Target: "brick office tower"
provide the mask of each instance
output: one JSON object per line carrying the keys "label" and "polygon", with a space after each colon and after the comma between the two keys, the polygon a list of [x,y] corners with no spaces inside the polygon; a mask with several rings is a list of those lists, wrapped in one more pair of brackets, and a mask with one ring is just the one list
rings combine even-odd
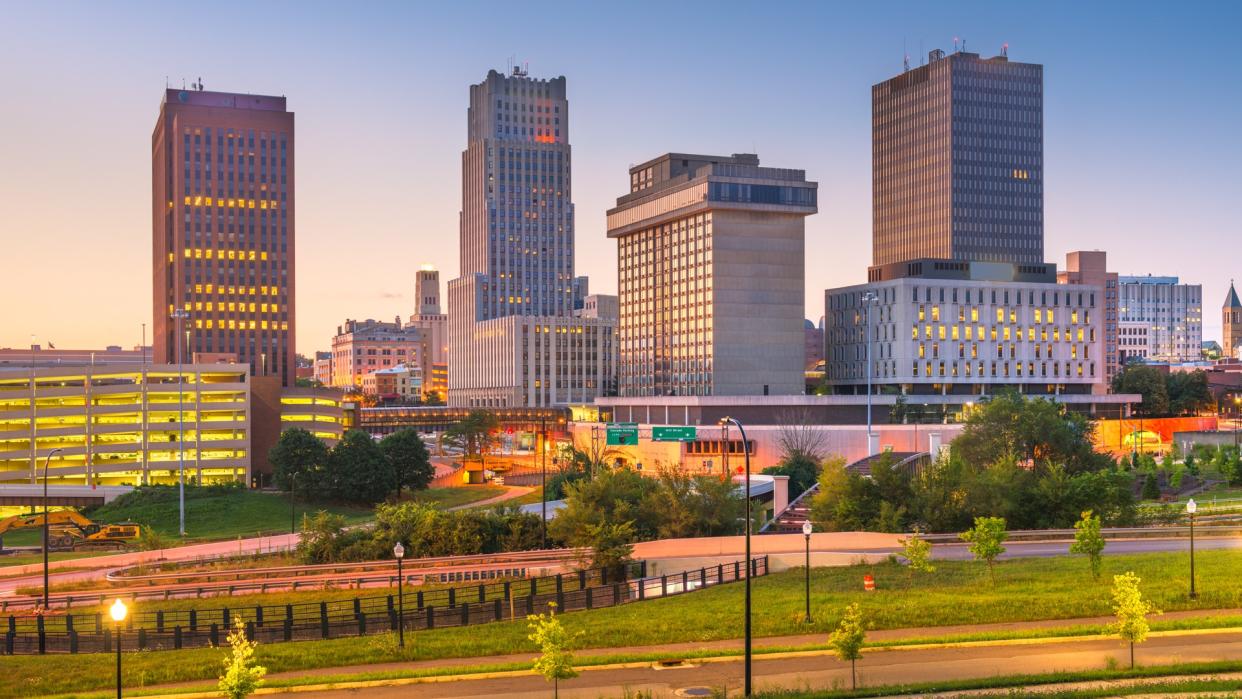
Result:
{"label": "brick office tower", "polygon": [[201,85],[195,90],[166,89],[152,140],[153,180],[153,258],[154,362],[171,364],[177,360],[178,322],[170,316],[175,309],[189,312],[184,322],[183,361],[190,362],[195,355],[235,355],[237,362],[250,364],[250,375],[276,377],[285,388],[295,384],[294,114],[287,110],[285,97],[202,91]]}

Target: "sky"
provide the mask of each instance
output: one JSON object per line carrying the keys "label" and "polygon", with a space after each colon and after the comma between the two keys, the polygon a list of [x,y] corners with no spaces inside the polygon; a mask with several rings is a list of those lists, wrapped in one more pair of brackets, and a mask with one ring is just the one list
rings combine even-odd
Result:
{"label": "sky", "polygon": [[1237,34],[1242,2],[767,2],[315,3],[311,2],[95,3],[6,1],[0,38],[0,348],[52,343],[63,349],[137,345],[151,316],[151,137],[163,88],[202,80],[208,90],[285,95],[297,121],[297,351],[327,350],[335,328],[347,318],[391,319],[414,312],[414,272],[425,262],[439,267],[443,284],[457,275],[461,151],[465,148],[468,86],[514,60],[528,64],[532,77],[568,77],[578,273],[590,275],[592,292],[616,293],[615,243],[605,237],[605,212],[628,188],[628,167],[665,152],[758,153],[764,165],[804,169],[819,185],[819,214],[807,218],[806,317],[820,319],[825,288],[863,282],[870,259],[870,86],[900,72],[904,52],[917,67],[928,51],[964,39],[967,49],[990,57],[1007,42],[1011,59],[1045,65],[1045,257],[1061,266],[1068,250],[1106,249],[1113,272],[1175,276],[1204,286],[1204,339],[1220,339],[1220,308],[1232,277],[1242,278],[1242,177],[1242,91]]}

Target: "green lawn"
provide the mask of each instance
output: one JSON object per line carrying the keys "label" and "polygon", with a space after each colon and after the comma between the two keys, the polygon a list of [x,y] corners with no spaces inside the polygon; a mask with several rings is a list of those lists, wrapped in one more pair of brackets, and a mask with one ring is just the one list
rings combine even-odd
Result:
{"label": "green lawn", "polygon": [[[215,540],[288,533],[291,519],[290,503],[287,495],[251,490],[231,490],[224,492],[199,492],[193,488],[186,488],[186,518],[187,540]],[[178,543],[179,511],[178,502],[174,491],[160,498],[128,506],[111,503],[90,511],[89,516],[101,522],[112,523],[126,521],[137,522]],[[303,513],[324,510],[343,515],[350,524],[365,521],[372,517],[372,510],[365,508],[316,504],[297,501],[296,507],[299,524]]]}
{"label": "green lawn", "polygon": [[[1101,616],[1110,614],[1110,575],[1133,569],[1143,580],[1143,593],[1164,611],[1242,607],[1242,587],[1236,584],[1237,571],[1242,568],[1242,552],[1204,550],[1197,557],[1199,599],[1186,598],[1184,554],[1148,554],[1105,556],[1106,578],[1093,582],[1086,561],[1079,558],[1019,559],[997,563],[997,585],[991,587],[982,564],[938,561],[936,573],[910,580],[902,567],[892,564],[815,569],[812,575],[812,609],[816,621],[809,627],[801,623],[803,611],[803,571],[793,570],[755,580],[753,629],[759,637],[813,632],[826,635],[835,624],[844,605],[859,602],[872,629],[883,629]],[[569,612],[562,618],[571,631],[583,630],[583,647],[616,648],[646,644],[718,640],[740,637],[743,586],[732,584],[684,596],[586,612]],[[465,658],[533,651],[524,624],[507,622],[469,629],[441,629],[419,632],[404,654],[399,654],[386,636],[260,646],[257,658],[273,672],[410,659]],[[0,696],[102,689],[111,681],[112,660],[102,655],[85,655],[73,659],[74,673],[58,672],[65,658],[23,656],[4,660],[13,681],[0,688]],[[132,653],[125,662],[127,682],[135,686],[215,677],[219,667],[220,650]],[[868,594],[861,589],[864,573],[876,576],[878,591]],[[1193,622],[1180,621],[1169,626],[1194,626]],[[1064,635],[1064,631],[1048,630],[1047,635]],[[1078,627],[1084,633],[1101,631]],[[203,606],[217,606],[206,599]]]}
{"label": "green lawn", "polygon": [[499,496],[505,493],[507,489],[503,486],[491,485],[471,485],[467,486],[430,489],[414,492],[412,496],[408,494],[403,494],[403,500],[407,500],[449,508],[462,506]]}
{"label": "green lawn", "polygon": [[531,492],[513,499],[505,501],[500,505],[507,506],[519,506],[531,504],[537,504],[541,502],[542,494],[542,488],[536,487]]}

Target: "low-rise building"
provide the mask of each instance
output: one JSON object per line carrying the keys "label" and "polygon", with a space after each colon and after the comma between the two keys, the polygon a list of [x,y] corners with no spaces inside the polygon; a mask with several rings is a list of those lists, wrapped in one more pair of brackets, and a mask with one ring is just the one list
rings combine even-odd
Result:
{"label": "low-rise building", "polygon": [[1202,334],[1202,286],[1197,284],[1182,284],[1177,276],[1119,276],[1119,327],[1146,326],[1146,344],[1134,346],[1129,354],[1130,358],[1156,362],[1173,363],[1198,360],[1201,356]]}
{"label": "low-rise building", "polygon": [[399,318],[390,323],[368,319],[364,321],[347,320],[344,325],[338,327],[337,334],[332,341],[332,377],[331,386],[346,389],[362,387],[363,377],[372,372],[400,365],[410,365],[421,366],[423,356],[427,349],[427,337],[419,327],[403,324]]}
{"label": "low-rise building", "polygon": [[423,382],[420,368],[400,365],[393,367],[379,370],[366,375],[363,379],[362,389],[364,394],[374,396],[381,401],[392,401],[415,402],[421,400],[423,393]]}

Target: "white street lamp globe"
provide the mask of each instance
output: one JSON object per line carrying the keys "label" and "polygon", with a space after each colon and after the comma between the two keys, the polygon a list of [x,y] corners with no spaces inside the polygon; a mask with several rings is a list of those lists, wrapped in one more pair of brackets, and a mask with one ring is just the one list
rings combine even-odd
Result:
{"label": "white street lamp globe", "polygon": [[405,550],[401,542],[397,542],[394,546],[393,551],[395,558],[400,559],[404,558]]}
{"label": "white street lamp globe", "polygon": [[124,620],[127,615],[128,609],[121,599],[117,598],[109,609],[111,618],[118,623]]}
{"label": "white street lamp globe", "polygon": [[1186,509],[1188,513],[1193,515],[1197,510],[1197,503],[1192,499],[1187,501]]}
{"label": "white street lamp globe", "polygon": [[802,526],[802,533],[806,536],[810,536],[813,530],[813,525],[808,519]]}

